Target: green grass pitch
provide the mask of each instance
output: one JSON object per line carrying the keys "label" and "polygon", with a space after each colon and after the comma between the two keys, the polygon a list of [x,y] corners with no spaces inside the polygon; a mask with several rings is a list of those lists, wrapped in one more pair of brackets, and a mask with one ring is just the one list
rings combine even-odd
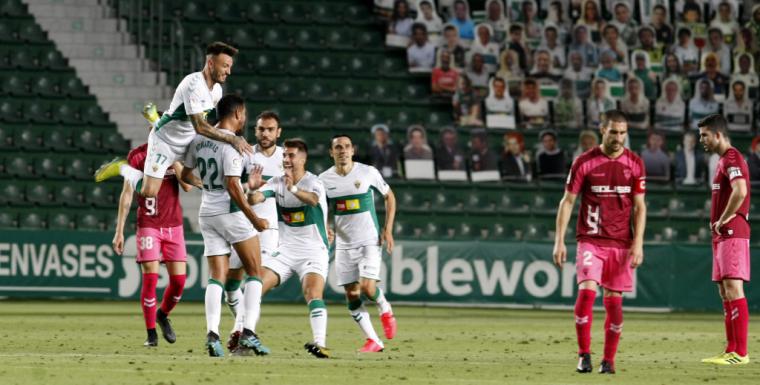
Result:
{"label": "green grass pitch", "polygon": [[[756,361],[741,367],[718,367],[699,363],[699,359],[718,352],[723,342],[723,322],[720,314],[645,314],[627,313],[615,377],[595,373],[581,375],[574,372],[576,362],[574,328],[572,312],[486,309],[395,307],[400,331],[395,339],[386,342],[386,352],[363,356],[356,353],[364,339],[343,305],[329,305],[328,344],[334,354],[330,360],[318,360],[308,355],[301,346],[311,338],[306,305],[264,304],[259,330],[263,340],[273,351],[272,356],[209,358],[203,348],[205,324],[202,303],[181,303],[171,316],[179,339],[173,346],[161,340],[158,348],[150,349],[141,346],[145,337],[138,302],[89,302],[7,301],[0,303],[0,329],[4,342],[0,347],[0,384],[26,384],[84,385],[91,384],[167,385],[174,384],[331,384],[608,384],[757,384],[760,379],[760,365]],[[594,317],[593,347],[595,371],[601,358],[603,313],[597,312]],[[750,353],[755,352],[760,343],[760,330],[755,322],[750,329]],[[231,318],[226,310],[221,323],[225,341]],[[373,321],[380,332],[379,318],[372,307]]]}

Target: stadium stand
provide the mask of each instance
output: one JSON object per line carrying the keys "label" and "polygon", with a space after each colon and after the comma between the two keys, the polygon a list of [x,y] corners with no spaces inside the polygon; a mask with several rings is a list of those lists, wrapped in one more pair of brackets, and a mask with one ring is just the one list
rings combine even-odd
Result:
{"label": "stadium stand", "polygon": [[[589,43],[571,42],[580,13],[562,20],[563,63],[535,64],[539,68],[529,68],[540,40],[520,14],[522,1],[469,1],[466,18],[472,18],[476,42],[469,42],[461,35],[462,52],[452,49],[452,68],[471,79],[472,89],[466,92],[458,85],[456,92],[432,94],[430,72],[408,69],[406,42],[402,25],[417,16],[417,2],[404,2],[411,10],[401,23],[393,15],[399,1],[229,1],[216,3],[176,0],[161,2],[112,1],[115,13],[125,20],[134,39],[149,47],[147,54],[169,74],[169,84],[176,84],[184,74],[200,67],[199,49],[212,40],[228,41],[242,49],[225,89],[243,94],[252,113],[271,108],[281,114],[286,137],[302,136],[314,147],[309,168],[317,174],[330,166],[326,144],[333,133],[349,132],[358,144],[358,159],[371,164],[375,124],[387,125],[394,152],[399,156],[398,174],[389,171],[401,205],[396,229],[400,237],[415,239],[552,240],[554,213],[563,189],[562,175],[539,176],[536,166],[545,129],[551,129],[568,165],[583,145],[581,128],[593,128],[589,107],[583,102],[581,127],[557,119],[577,95],[563,99],[556,82],[572,67],[572,47],[596,49],[605,43],[593,32]],[[0,176],[14,180],[14,187],[0,203],[10,208],[0,219],[0,225],[64,227],[99,228],[112,226],[119,185],[94,190],[88,183],[92,165],[113,154],[126,154],[126,146],[89,95],[17,0],[4,1],[0,23],[2,55],[0,90],[7,96],[0,106],[2,113]],[[684,153],[683,130],[663,132],[665,153],[671,161],[669,179],[649,182],[650,217],[647,236],[650,241],[703,242],[709,237],[702,229],[710,210],[705,201],[710,161],[697,151],[700,176],[684,184],[679,177],[679,159]],[[408,128],[419,123],[426,131],[428,146],[435,151],[441,149],[441,132],[454,127],[460,139],[457,145],[467,174],[464,181],[449,181],[435,173],[432,180],[404,179],[403,154]],[[499,156],[499,179],[474,183],[472,164],[479,157],[465,145],[475,130],[485,130],[489,150]],[[487,100],[496,76],[505,78],[513,105],[506,129],[489,125]],[[538,91],[548,102],[548,112],[543,119],[528,122],[521,106],[521,82],[530,77],[540,78]],[[426,21],[429,43],[446,44],[445,26],[454,18],[455,1],[438,1],[434,10],[442,25]],[[650,127],[631,131],[629,147],[638,153],[645,147],[649,131],[658,124],[655,98],[646,113]],[[491,27],[488,33],[493,42],[477,43],[479,26],[487,23],[493,2],[504,6],[502,29]],[[62,209],[39,220],[15,209],[24,205],[42,207],[46,195]],[[643,94],[653,90],[659,99],[662,74],[678,75],[652,61],[643,75],[655,74],[657,80],[644,84]],[[509,139],[517,139],[523,172],[515,178],[506,167]],[[750,131],[733,133],[734,145],[744,152],[756,149],[754,124]],[[516,37],[526,52],[525,64],[510,40],[508,25],[526,26]],[[553,1],[535,2],[537,20],[549,26],[549,8]],[[485,61],[484,69],[471,68],[471,52],[478,52]],[[622,86],[612,96],[616,104],[623,101],[629,89]],[[454,100],[469,107],[464,116],[451,107]],[[672,28],[681,16],[669,11],[666,22]],[[696,79],[683,75],[680,79],[694,91]],[[642,16],[636,6],[632,23],[640,26]],[[614,26],[612,12],[604,7],[602,15]],[[46,187],[35,184],[37,176],[45,176]],[[710,22],[708,4],[702,24]],[[485,84],[477,77],[488,71]],[[615,57],[624,64],[634,60]],[[627,73],[639,76],[632,67]],[[686,105],[691,96],[683,93]]]}

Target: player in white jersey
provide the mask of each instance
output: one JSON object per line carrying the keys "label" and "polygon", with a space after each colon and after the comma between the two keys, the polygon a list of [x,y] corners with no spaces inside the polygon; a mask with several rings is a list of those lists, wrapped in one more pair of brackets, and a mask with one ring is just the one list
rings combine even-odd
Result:
{"label": "player in white jersey", "polygon": [[302,285],[302,291],[309,308],[309,317],[314,340],[304,345],[308,352],[319,358],[328,358],[330,353],[326,346],[327,311],[323,299],[323,295],[329,262],[326,226],[327,212],[327,205],[324,187],[316,175],[306,171],[305,167],[308,149],[306,143],[299,139],[288,139],[283,142],[284,152],[283,156],[284,176],[271,178],[262,188],[249,195],[249,204],[259,204],[269,197],[275,197],[279,220],[279,246],[275,252],[263,258],[263,293],[284,282],[295,272],[299,277]]}
{"label": "player in white jersey", "polygon": [[238,49],[221,42],[214,42],[206,48],[206,64],[202,71],[187,75],[180,83],[175,91],[170,106],[159,120],[155,107],[151,103],[143,113],[154,125],[148,139],[148,154],[142,171],[128,165],[126,160],[117,158],[101,166],[94,174],[97,183],[121,174],[134,190],[144,197],[156,197],[166,171],[175,161],[182,159],[190,142],[198,134],[214,140],[230,144],[240,153],[251,153],[251,147],[243,137],[227,134],[214,128],[206,119],[208,114],[212,113],[222,95],[222,86],[226,79],[230,75],[234,56],[238,53]]}
{"label": "player in white jersey", "polygon": [[[318,177],[325,186],[329,204],[334,216],[336,240],[335,266],[338,277],[338,284],[344,286],[349,310],[351,315],[365,335],[366,342],[359,352],[381,352],[384,347],[373,327],[366,309],[361,298],[361,294],[377,304],[386,338],[392,339],[396,332],[396,321],[389,303],[376,283],[380,280],[380,273],[382,254],[381,245],[385,243],[388,253],[392,252],[394,241],[392,233],[396,204],[394,195],[390,188],[376,168],[353,161],[354,147],[351,138],[347,135],[340,134],[332,138],[329,153],[336,164]],[[384,229],[380,228],[375,208],[375,193],[384,197],[386,213]]]}
{"label": "player in white jersey", "polygon": [[[283,165],[283,148],[276,145],[277,140],[281,134],[280,120],[278,115],[271,111],[264,111],[257,117],[255,130],[256,144],[253,148],[253,156],[246,156],[246,166],[249,175],[255,167],[260,167],[262,172],[261,184],[273,177],[282,176],[284,172]],[[226,346],[232,353],[237,348],[239,338],[242,332],[244,322],[243,293],[240,287],[244,274],[241,261],[233,249],[230,259],[230,267],[225,285],[227,304],[235,317],[235,323]],[[260,217],[266,219],[269,224],[268,228],[259,233],[259,237],[262,257],[275,251],[278,245],[278,221],[276,203],[274,197],[269,197],[264,202],[253,207],[255,213]],[[248,183],[247,187],[251,190],[256,190],[262,186]],[[253,182],[253,180],[243,182]]]}
{"label": "player in white jersey", "polygon": [[[185,160],[185,167],[182,172],[182,179],[194,185],[202,185],[203,190],[199,216],[199,222],[204,241],[204,252],[209,264],[209,278],[205,296],[205,304],[207,327],[207,350],[212,357],[224,356],[219,337],[219,326],[224,283],[228,269],[228,258],[231,251],[230,244],[236,250],[249,277],[246,281],[243,301],[246,313],[245,326],[240,339],[240,346],[257,355],[269,354],[269,350],[261,344],[254,332],[256,323],[259,317],[262,289],[259,239],[256,232],[266,229],[268,225],[266,220],[257,216],[247,203],[241,180],[244,169],[244,157],[229,144],[198,135],[189,145]],[[218,102],[219,130],[228,135],[236,135],[242,131],[246,122],[246,109],[244,100],[237,95],[226,95]],[[195,177],[192,172],[197,167],[201,178]]]}

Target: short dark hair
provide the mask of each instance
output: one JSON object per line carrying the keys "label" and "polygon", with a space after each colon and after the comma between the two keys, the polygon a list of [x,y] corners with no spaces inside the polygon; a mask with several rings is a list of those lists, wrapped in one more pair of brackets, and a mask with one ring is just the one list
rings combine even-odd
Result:
{"label": "short dark hair", "polygon": [[421,30],[426,33],[427,33],[427,28],[425,24],[421,23],[414,23],[411,28],[412,32],[413,33],[419,30]]}
{"label": "short dark hair", "polygon": [[691,36],[692,34],[691,30],[687,28],[680,28],[677,33],[679,37],[683,36],[684,35]]}
{"label": "short dark hair", "polygon": [[450,24],[449,24],[445,26],[443,30],[445,32],[451,30],[452,30],[456,31],[457,29],[458,28]]}
{"label": "short dark hair", "polygon": [[506,85],[506,83],[504,79],[500,77],[496,76],[495,78],[494,76],[493,83],[500,82],[505,85]]}
{"label": "short dark hair", "polygon": [[705,128],[715,133],[719,132],[723,135],[727,134],[727,119],[720,114],[711,114],[700,120],[697,125],[698,128]]}
{"label": "short dark hair", "polygon": [[528,78],[523,81],[523,85],[527,85],[538,86],[538,82],[533,78]]}
{"label": "short dark hair", "polygon": [[236,94],[226,94],[218,102],[216,107],[217,117],[220,121],[231,116],[240,108],[245,108],[245,103],[244,99],[240,96]]}
{"label": "short dark hair", "polygon": [[666,12],[667,12],[667,8],[663,5],[661,4],[657,4],[653,6],[653,10],[660,9]]}
{"label": "short dark hair", "polygon": [[517,24],[513,24],[509,29],[509,33],[520,32],[524,29],[523,28],[521,25]]}
{"label": "short dark hair", "polygon": [[333,144],[335,140],[335,139],[342,138],[348,138],[351,142],[353,146],[353,140],[348,134],[340,133],[333,136],[330,141],[330,146],[331,148]]}
{"label": "short dark hair", "polygon": [[279,115],[275,112],[271,110],[265,110],[258,115],[256,119],[257,121],[261,119],[273,119],[277,122],[277,126],[280,127],[280,119]]}
{"label": "short dark hair", "polygon": [[306,143],[303,139],[299,138],[289,138],[291,139],[286,139],[283,143],[283,147],[286,148],[294,148],[298,149],[298,151],[305,153],[303,154],[308,154],[308,147]]}
{"label": "short dark hair", "polygon": [[220,54],[225,54],[229,56],[234,57],[238,53],[238,49],[230,45],[220,41],[216,41],[209,44],[206,49],[206,55],[216,56]]}
{"label": "short dark hair", "polygon": [[734,81],[731,85],[732,88],[737,85],[741,85],[744,88],[746,88],[746,86],[744,82],[740,80]]}
{"label": "short dark hair", "polygon": [[617,109],[613,109],[605,112],[602,117],[601,124],[602,127],[608,127],[611,122],[616,122],[627,123],[628,121],[627,115],[623,112]]}

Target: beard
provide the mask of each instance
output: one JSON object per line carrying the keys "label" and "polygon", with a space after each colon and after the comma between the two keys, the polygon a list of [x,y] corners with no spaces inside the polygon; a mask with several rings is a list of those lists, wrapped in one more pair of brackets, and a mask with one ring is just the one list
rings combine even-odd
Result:
{"label": "beard", "polygon": [[215,70],[212,67],[211,73],[211,77],[213,81],[220,84],[224,84],[224,81],[220,72]]}

